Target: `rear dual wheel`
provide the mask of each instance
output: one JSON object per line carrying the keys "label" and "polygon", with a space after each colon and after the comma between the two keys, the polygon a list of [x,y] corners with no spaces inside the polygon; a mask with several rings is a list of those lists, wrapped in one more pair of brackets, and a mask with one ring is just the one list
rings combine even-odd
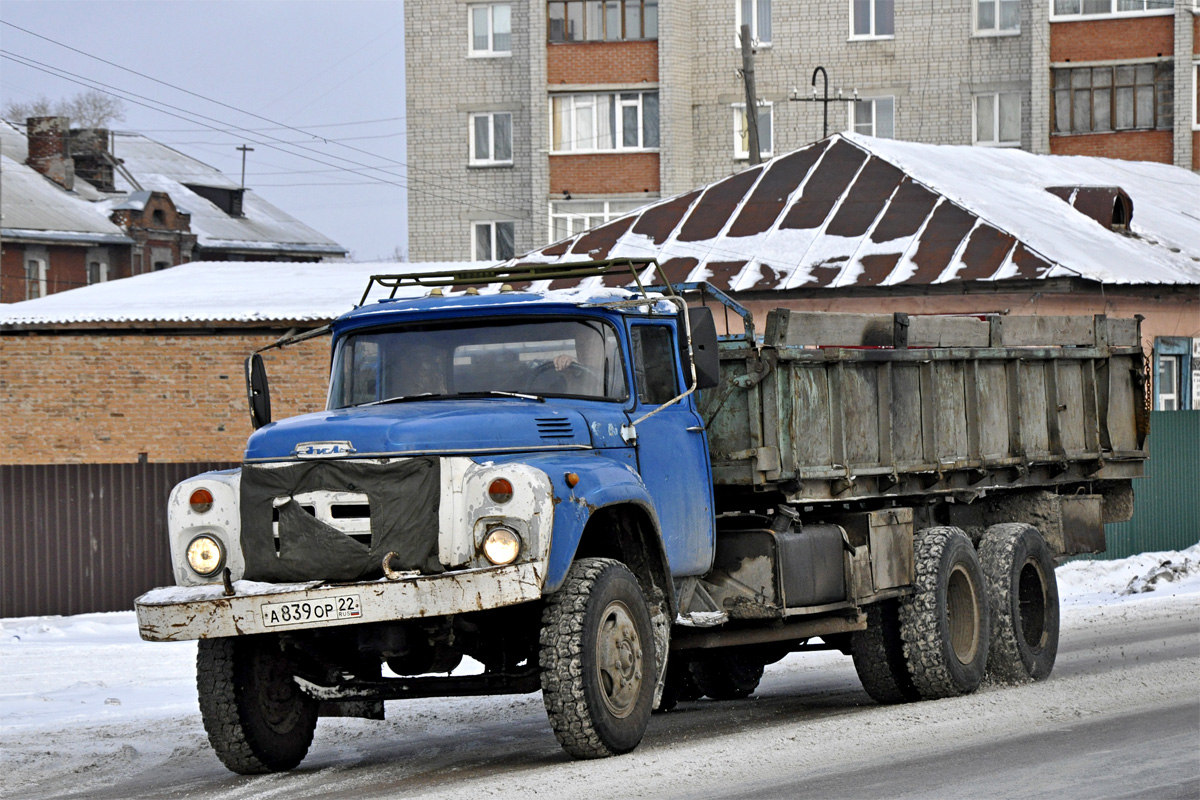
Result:
{"label": "rear dual wheel", "polygon": [[990,652],[987,668],[989,679],[1007,683],[1018,683],[1045,679],[1051,673],[1056,659],[1059,635],[1059,599],[1052,557],[1048,545],[1035,527],[1022,523],[1006,523],[992,526],[986,531],[979,548],[981,565],[985,576],[992,617]]}

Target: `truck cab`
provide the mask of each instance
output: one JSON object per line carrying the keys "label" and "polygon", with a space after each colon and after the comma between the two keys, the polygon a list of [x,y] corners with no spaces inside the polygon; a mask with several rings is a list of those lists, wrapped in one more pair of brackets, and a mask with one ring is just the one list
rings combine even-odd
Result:
{"label": "truck cab", "polygon": [[[150,592],[137,602],[142,637],[154,640],[200,639],[201,702],[215,717],[219,692],[205,685],[236,691],[236,675],[257,665],[292,674],[297,683],[280,688],[300,710],[300,736],[315,713],[382,715],[382,700],[410,696],[544,689],[547,599],[601,578],[625,592],[608,613],[609,634],[588,633],[584,638],[606,650],[596,712],[621,733],[589,734],[572,746],[583,755],[611,754],[636,745],[663,678],[676,579],[707,573],[715,555],[715,532],[710,457],[695,392],[717,374],[716,336],[710,313],[688,309],[677,297],[599,287],[591,292],[445,291],[438,286],[416,298],[389,298],[357,307],[331,324],[331,378],[325,410],[272,422],[262,358],[247,359],[254,430],[241,469],[200,475],[179,485],[171,495],[169,521],[176,586]],[[286,768],[307,749],[281,745],[288,737],[262,735],[250,745],[213,744],[228,766],[243,773]],[[466,654],[485,664],[483,676],[435,678],[430,685],[394,677],[451,671]],[[243,737],[260,726],[253,709],[232,721]],[[599,574],[580,578],[581,564]],[[209,732],[230,725],[213,719]]]}

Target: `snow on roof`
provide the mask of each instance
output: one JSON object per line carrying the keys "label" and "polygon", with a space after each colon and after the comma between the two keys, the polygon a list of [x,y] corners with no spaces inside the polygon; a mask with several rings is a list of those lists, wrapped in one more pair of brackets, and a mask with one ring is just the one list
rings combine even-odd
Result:
{"label": "snow on roof", "polygon": [[[934,284],[948,282],[1079,277],[1103,283],[1200,284],[1200,177],[1184,169],[1158,164],[1097,158],[1035,155],[1018,150],[919,144],[845,134],[832,137],[688,193],[661,201],[607,224],[514,259],[514,263],[551,263],[627,257],[657,259],[672,281],[706,281],[730,291]],[[1126,233],[1111,229],[1112,202],[1123,192],[1132,202],[1133,215]],[[1110,217],[1102,221],[1089,215],[1097,197],[1108,197]],[[1100,187],[1084,204],[1063,187]]]}
{"label": "snow on roof", "polygon": [[[344,254],[345,248],[274,206],[251,190],[246,190],[243,199],[243,217],[230,216],[209,200],[192,191],[188,186],[200,186],[237,191],[241,186],[215,168],[162,144],[136,134],[118,133],[113,136],[114,155],[124,161],[124,166],[145,189],[166,192],[179,207],[191,214],[191,227],[200,247],[228,249],[258,250]],[[116,186],[123,191],[133,191],[133,187],[118,173],[115,177]]]}
{"label": "snow on roof", "polygon": [[3,177],[3,205],[0,211],[0,228],[6,238],[45,240],[49,241],[68,239],[79,242],[128,244],[132,242],[123,229],[111,222],[102,208],[71,195],[32,168],[3,155],[0,159],[0,173]]}
{"label": "snow on roof", "polygon": [[[479,262],[432,263],[271,262],[193,262],[164,270],[65,291],[37,299],[0,305],[0,326],[53,324],[218,322],[327,321],[351,310],[360,300],[371,275],[478,269],[492,265]],[[429,290],[420,286],[398,290],[397,297],[423,297]],[[375,288],[368,301],[387,296],[387,290]]]}
{"label": "snow on roof", "polygon": [[125,232],[108,220],[108,214],[117,209],[143,210],[150,191],[167,192],[178,209],[191,215],[191,228],[201,248],[230,250],[345,255],[345,248],[247,189],[243,198],[243,216],[232,216],[187,186],[200,186],[232,191],[241,187],[212,166],[138,134],[113,132],[112,150],[141,187],[134,187],[118,170],[114,178],[117,193],[100,192],[88,182],[77,177],[73,193],[65,191],[24,164],[29,147],[24,128],[0,120],[0,150],[6,158],[3,167],[3,226],[6,236],[29,238],[17,230],[61,232],[64,236],[40,236],[47,239],[82,241],[81,234],[97,233],[97,225],[121,237],[109,243],[131,243]]}

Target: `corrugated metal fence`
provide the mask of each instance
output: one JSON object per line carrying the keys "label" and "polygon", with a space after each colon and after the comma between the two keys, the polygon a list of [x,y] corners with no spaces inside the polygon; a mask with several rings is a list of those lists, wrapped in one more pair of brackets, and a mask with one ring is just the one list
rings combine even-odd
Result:
{"label": "corrugated metal fence", "polygon": [[222,463],[153,463],[145,464],[107,464],[0,466],[0,617],[63,614],[132,609],[134,597],[152,587],[173,584],[166,530],[166,507],[170,489],[182,479],[201,472],[238,465]]}
{"label": "corrugated metal fence", "polygon": [[[166,529],[166,507],[169,490],[182,479],[204,471],[238,466],[226,463],[121,464],[0,466],[0,617],[129,610],[135,597],[148,589],[173,583]],[[1200,411],[1152,412],[1148,477],[1135,482],[1135,514],[1129,522],[1107,526],[1108,551],[1093,558],[1119,558],[1140,552],[1183,549],[1200,541]]]}
{"label": "corrugated metal fence", "polygon": [[1144,552],[1186,549],[1200,541],[1200,411],[1152,411],[1149,440],[1150,458],[1147,463],[1147,478],[1134,481],[1135,504],[1133,517],[1128,522],[1109,525],[1106,530],[1107,551],[1093,558],[1114,559]]}

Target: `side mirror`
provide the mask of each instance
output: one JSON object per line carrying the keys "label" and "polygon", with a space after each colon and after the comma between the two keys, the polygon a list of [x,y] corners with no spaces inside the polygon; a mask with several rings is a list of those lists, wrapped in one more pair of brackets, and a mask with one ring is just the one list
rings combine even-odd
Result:
{"label": "side mirror", "polygon": [[[715,387],[720,383],[718,341],[715,323],[711,309],[707,307],[690,307],[688,311],[691,328],[692,355],[695,360],[695,366],[698,390]],[[687,353],[681,353],[686,370],[689,360]]]}
{"label": "side mirror", "polygon": [[246,381],[251,420],[254,429],[258,429],[271,422],[271,411],[268,381],[263,360],[260,354],[256,353],[246,359],[245,364]]}

